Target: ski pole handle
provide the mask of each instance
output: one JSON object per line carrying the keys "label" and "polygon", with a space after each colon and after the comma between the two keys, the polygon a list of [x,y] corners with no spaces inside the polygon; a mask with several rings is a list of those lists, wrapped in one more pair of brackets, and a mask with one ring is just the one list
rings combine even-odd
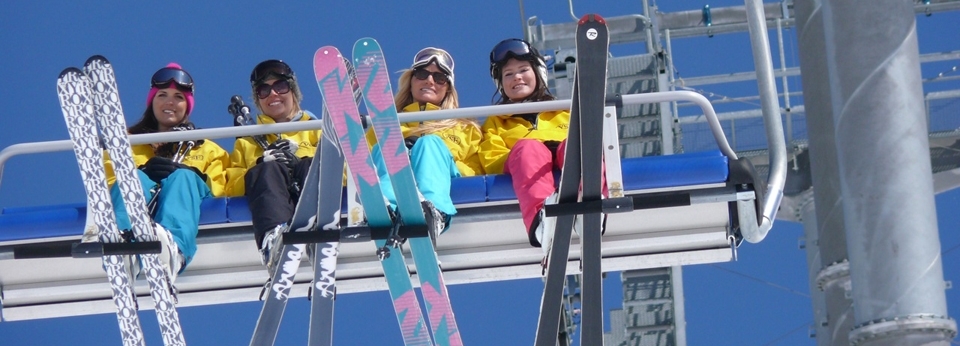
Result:
{"label": "ski pole handle", "polygon": [[176,163],[181,163],[187,154],[192,150],[196,143],[192,141],[179,142],[177,149],[177,151],[174,156],[172,160]]}
{"label": "ski pole handle", "polygon": [[[185,157],[188,152],[196,145],[196,141],[192,140],[187,141],[180,141],[177,146],[172,159],[176,163],[181,163]],[[194,127],[191,125],[179,125],[172,128],[172,130],[177,131],[183,131],[192,130]]]}
{"label": "ski pole handle", "polygon": [[[254,125],[250,116],[250,109],[243,101],[242,97],[238,95],[233,95],[228,106],[228,112],[234,116],[234,126]],[[265,151],[269,144],[264,135],[255,135],[251,138]],[[276,138],[281,138],[278,134]]]}
{"label": "ski pole handle", "polygon": [[237,112],[243,116],[245,120],[249,118],[250,111],[249,107],[245,105],[242,99],[239,95],[235,95],[231,97],[231,106],[235,108]]}

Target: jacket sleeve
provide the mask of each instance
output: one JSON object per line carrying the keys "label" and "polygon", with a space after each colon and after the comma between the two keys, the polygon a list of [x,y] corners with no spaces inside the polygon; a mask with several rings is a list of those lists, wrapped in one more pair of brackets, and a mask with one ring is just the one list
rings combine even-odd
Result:
{"label": "jacket sleeve", "polygon": [[207,162],[202,172],[207,175],[207,185],[211,188],[211,192],[214,197],[224,197],[227,182],[226,175],[226,171],[230,166],[230,161],[226,152],[213,141],[208,140],[204,142],[204,146],[209,147],[205,151],[204,155]]}
{"label": "jacket sleeve", "polygon": [[105,150],[103,153],[104,159],[103,157],[104,163],[105,173],[108,187],[113,185],[115,183],[116,179],[112,160],[109,155]]}
{"label": "jacket sleeve", "polygon": [[483,138],[480,144],[480,151],[479,156],[483,169],[486,174],[499,174],[503,173],[504,165],[510,151],[510,148],[505,141],[503,137],[503,132],[501,128],[501,116],[492,116],[487,119],[482,127],[483,133]]}
{"label": "jacket sleeve", "polygon": [[249,162],[255,162],[256,158],[251,160],[251,156],[254,155],[252,148],[247,145],[249,140],[245,138],[239,138],[235,141],[233,150],[229,156],[230,163],[225,170],[225,181],[224,195],[230,197],[243,196],[245,191],[245,184],[244,177],[248,169],[253,166]]}
{"label": "jacket sleeve", "polygon": [[480,159],[480,143],[483,137],[481,132],[478,128],[471,126],[464,126],[464,147],[456,161],[458,168],[463,176],[471,176],[484,175],[485,171]]}

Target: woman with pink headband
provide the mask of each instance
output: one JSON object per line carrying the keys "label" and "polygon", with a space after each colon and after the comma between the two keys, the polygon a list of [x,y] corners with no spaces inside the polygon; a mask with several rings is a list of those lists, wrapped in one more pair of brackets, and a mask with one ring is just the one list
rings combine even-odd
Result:
{"label": "woman with pink headband", "polygon": [[[163,243],[161,259],[167,267],[173,280],[186,268],[196,253],[201,201],[206,198],[223,196],[226,182],[224,172],[229,164],[228,154],[214,142],[209,140],[132,145],[135,164],[140,168],[137,172],[144,190],[145,201],[150,201],[149,208],[155,224],[158,238]],[[190,74],[175,63],[170,63],[153,75],[147,98],[147,106],[140,120],[128,128],[129,135],[194,129],[194,124],[189,121],[191,112],[194,108],[194,83]],[[111,193],[119,230],[131,230],[131,223],[113,173],[112,163],[108,157],[106,161],[108,183],[112,185]]]}

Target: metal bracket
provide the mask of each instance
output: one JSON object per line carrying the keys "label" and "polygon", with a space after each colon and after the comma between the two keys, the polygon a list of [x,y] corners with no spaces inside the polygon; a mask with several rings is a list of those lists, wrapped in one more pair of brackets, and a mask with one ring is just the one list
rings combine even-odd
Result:
{"label": "metal bracket", "polygon": [[955,321],[949,317],[930,314],[911,314],[889,318],[882,318],[862,323],[854,327],[849,334],[849,341],[852,346],[858,346],[871,341],[888,337],[909,334],[915,337],[929,335],[928,342],[939,340],[949,343],[957,334],[957,326]]}

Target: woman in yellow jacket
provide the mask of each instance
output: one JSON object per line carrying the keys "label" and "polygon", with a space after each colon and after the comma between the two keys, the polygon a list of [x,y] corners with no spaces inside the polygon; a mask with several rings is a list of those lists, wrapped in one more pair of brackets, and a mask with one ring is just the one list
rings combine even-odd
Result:
{"label": "woman in yellow jacket", "polygon": [[[555,196],[555,186],[553,170],[562,168],[563,154],[571,115],[566,111],[549,111],[536,114],[524,114],[502,115],[488,117],[483,126],[484,138],[481,144],[481,161],[487,174],[507,173],[511,175],[514,189],[517,196],[529,242],[537,248],[543,243],[548,244],[553,230],[553,218],[545,218],[542,211],[546,198]],[[497,87],[498,104],[546,101],[556,99],[548,90],[545,58],[526,41],[519,39],[507,39],[496,45],[490,54],[490,73]]]}
{"label": "woman in yellow jacket", "polygon": [[[144,144],[132,146],[135,164],[140,168],[137,172],[144,190],[145,200],[156,199],[156,205],[151,215],[157,224],[160,241],[166,245],[161,259],[169,264],[172,277],[183,271],[193,258],[197,249],[196,240],[199,226],[200,204],[204,198],[223,196],[226,182],[224,171],[229,166],[228,153],[211,140],[197,140],[191,148],[186,142]],[[139,134],[193,129],[194,125],[188,119],[194,107],[194,84],[191,76],[176,63],[171,63],[153,74],[147,100],[147,108],[139,121],[127,129],[130,134]],[[106,162],[108,183],[113,185],[111,193],[119,229],[131,229],[130,220],[114,176],[112,162],[107,158]],[[174,160],[174,156],[181,156],[180,160]]]}
{"label": "woman in yellow jacket", "polygon": [[[321,130],[266,135],[267,148],[261,147],[252,137],[240,137],[235,142],[234,149],[230,156],[231,168],[227,170],[227,195],[232,196],[246,196],[252,219],[256,244],[261,253],[263,265],[273,266],[270,262],[271,249],[278,248],[281,232],[292,217],[299,198],[299,187],[303,184],[320,138]],[[257,124],[269,124],[298,121],[308,121],[317,119],[311,112],[301,109],[300,104],[303,97],[294,73],[288,64],[279,60],[267,60],[256,65],[251,74],[250,81],[256,106],[262,112],[257,118]]]}
{"label": "woman in yellow jacket", "polygon": [[[485,174],[478,154],[479,145],[482,135],[478,124],[473,119],[447,119],[441,120],[402,123],[401,129],[411,156],[411,165],[419,190],[425,199],[422,203],[428,224],[439,232],[446,230],[452,217],[457,213],[450,196],[452,178]],[[395,105],[400,112],[411,112],[458,108],[458,98],[454,83],[454,61],[448,52],[440,48],[428,47],[419,51],[415,56],[412,66],[401,74],[398,82],[399,86],[395,99]],[[385,166],[379,158],[377,162],[382,186],[387,187],[391,186]],[[392,188],[384,188],[384,194],[393,204],[397,201]],[[372,155],[382,157],[377,146]],[[367,139],[375,140],[370,132]]]}

